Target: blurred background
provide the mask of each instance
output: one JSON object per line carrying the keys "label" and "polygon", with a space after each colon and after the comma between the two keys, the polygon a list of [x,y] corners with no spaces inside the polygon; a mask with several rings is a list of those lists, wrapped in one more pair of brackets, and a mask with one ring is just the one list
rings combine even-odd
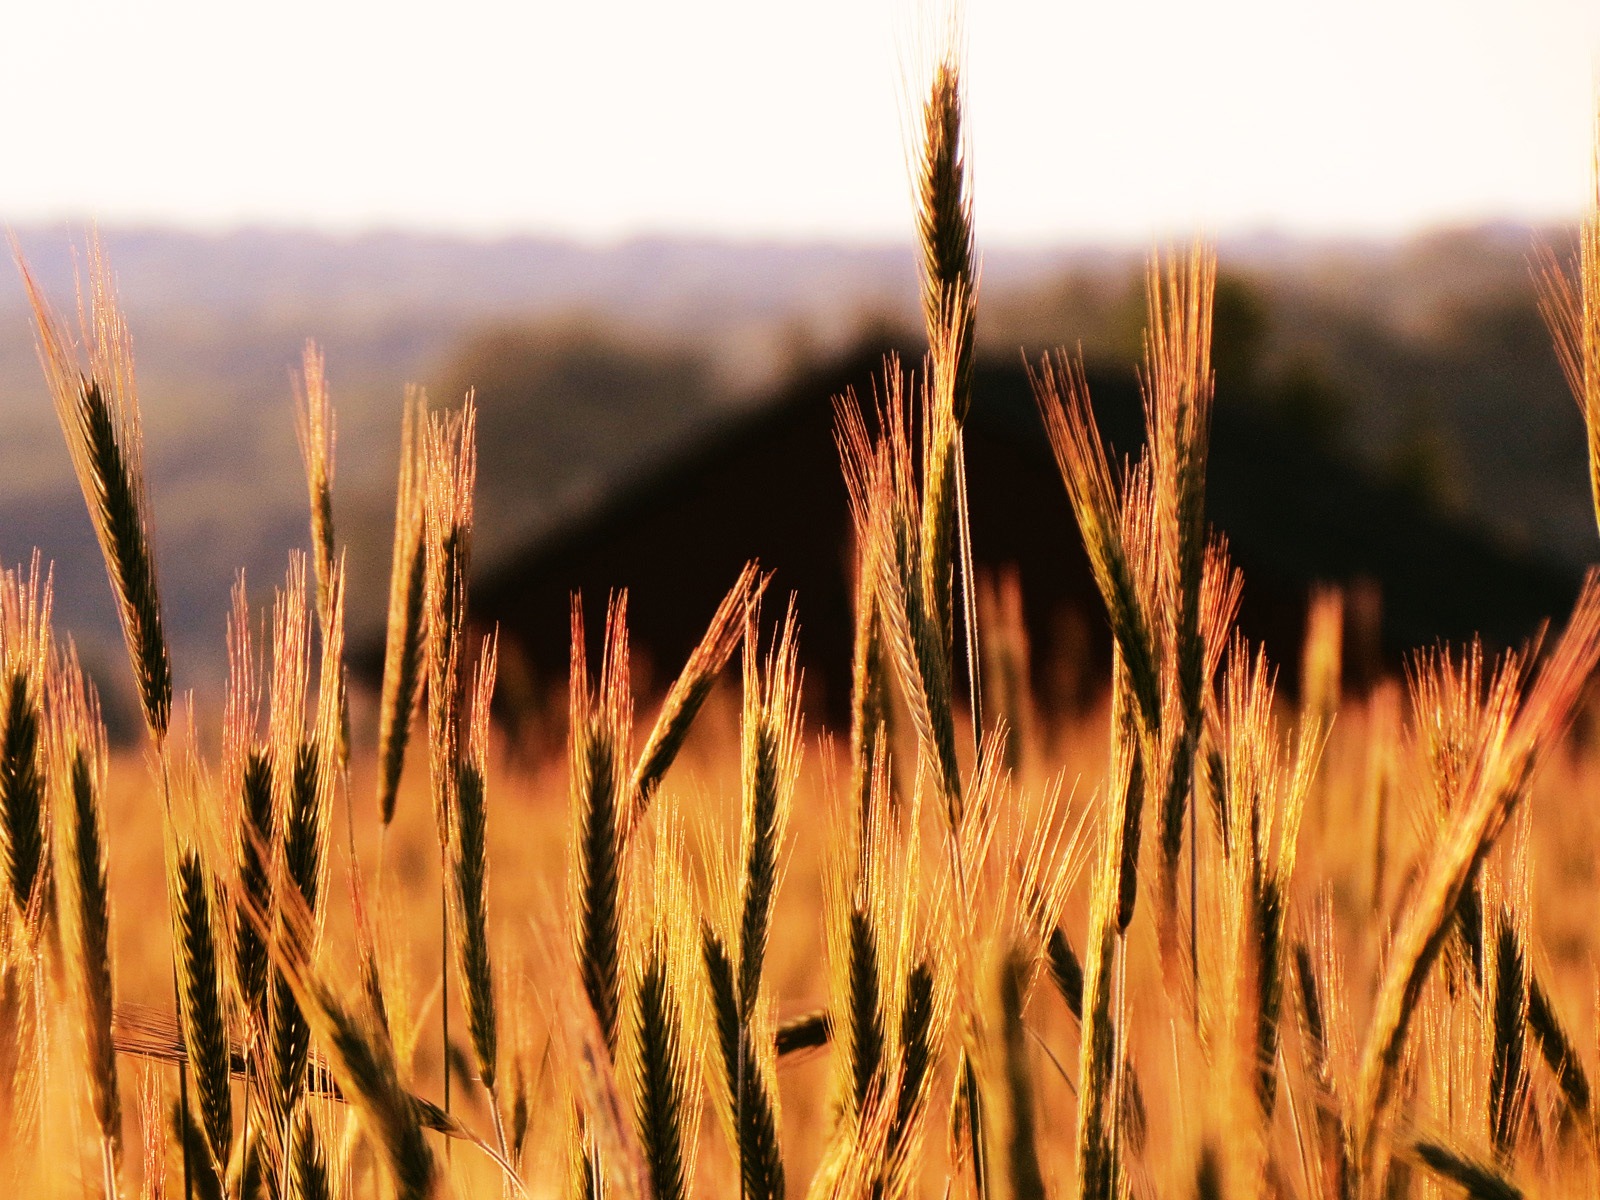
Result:
{"label": "blurred background", "polygon": [[[209,692],[221,678],[228,593],[240,568],[264,598],[307,533],[289,378],[309,337],[324,349],[338,418],[337,529],[350,554],[353,633],[365,645],[382,632],[401,396],[415,382],[441,407],[475,389],[480,410],[479,617],[503,624],[520,653],[505,688],[533,697],[564,678],[565,596],[629,585],[645,670],[686,650],[744,557],[759,555],[800,598],[819,688],[844,672],[844,498],[829,440],[832,397],[850,386],[869,396],[885,350],[920,353],[906,133],[940,19],[899,0],[778,6],[722,3],[416,7],[357,3],[224,6],[155,0],[139,6],[76,2],[9,11],[0,94],[0,218],[60,308],[71,308],[77,247],[97,223],[134,332],[161,581],[182,685]],[[1596,549],[1580,422],[1538,313],[1533,270],[1542,247],[1564,256],[1591,188],[1600,11],[1590,0],[1393,0],[1326,6],[1233,0],[1084,6],[996,0],[966,13],[971,155],[983,276],[972,453],[975,550],[990,580],[1016,564],[1043,682],[1070,699],[1074,666],[1097,655],[1104,625],[1086,591],[1068,506],[1039,439],[1021,364],[1056,346],[1082,347],[1114,443],[1135,451],[1143,268],[1148,249],[1205,233],[1220,247],[1212,514],[1246,571],[1246,627],[1291,661],[1308,590],[1337,582],[1358,599],[1374,664],[1442,636],[1517,641],[1567,605]],[[37,545],[56,565],[58,617],[115,694],[122,653],[100,561],[37,364],[23,291],[14,273],[0,279],[0,558],[15,563]]]}

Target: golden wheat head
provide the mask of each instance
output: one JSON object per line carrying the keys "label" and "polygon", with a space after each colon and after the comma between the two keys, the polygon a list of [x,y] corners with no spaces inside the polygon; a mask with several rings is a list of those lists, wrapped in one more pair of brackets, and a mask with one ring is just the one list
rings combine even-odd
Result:
{"label": "golden wheat head", "polygon": [[157,744],[165,739],[174,689],[169,649],[162,622],[142,459],[142,425],[135,382],[130,338],[98,240],[89,241],[90,288],[87,308],[80,293],[79,322],[86,346],[87,364],[19,256],[19,265],[33,311],[39,356],[109,573],[146,723]]}

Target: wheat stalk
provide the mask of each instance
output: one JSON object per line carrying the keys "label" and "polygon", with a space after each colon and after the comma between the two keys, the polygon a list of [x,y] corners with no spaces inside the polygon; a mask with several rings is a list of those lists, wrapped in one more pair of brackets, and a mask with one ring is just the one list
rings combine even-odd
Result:
{"label": "wheat stalk", "polygon": [[[1077,1129],[1077,1196],[1082,1200],[1114,1200],[1121,1192],[1123,1173],[1116,1117],[1121,1054],[1114,1000],[1117,948],[1116,902],[1120,888],[1117,878],[1121,857],[1113,839],[1109,838],[1092,886],[1089,948],[1084,965],[1082,1034],[1080,1043],[1079,1098]],[[1113,796],[1119,791],[1115,769],[1111,786]],[[1119,769],[1124,773],[1129,769],[1125,759]]]}

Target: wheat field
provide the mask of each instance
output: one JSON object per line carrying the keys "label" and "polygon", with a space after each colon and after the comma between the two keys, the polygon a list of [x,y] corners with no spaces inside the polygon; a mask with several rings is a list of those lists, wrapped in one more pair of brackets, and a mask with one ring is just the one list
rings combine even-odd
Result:
{"label": "wheat field", "polygon": [[[97,246],[75,323],[65,322],[23,266],[44,369],[117,603],[146,732],[142,747],[114,752],[37,558],[0,576],[0,1172],[11,1195],[195,1197],[544,1196],[691,1197],[1501,1197],[1600,1194],[1600,977],[1595,930],[1600,736],[1585,698],[1600,655],[1600,579],[1536,646],[1495,658],[1475,646],[1434,648],[1365,696],[1341,696],[1341,595],[1316,596],[1302,646],[1250,646],[1234,628],[1243,580],[1205,514],[1215,255],[1203,245],[1151,258],[1142,380],[1148,440],[1136,462],[1108,458],[1080,362],[1064,351],[1032,366],[1035,394],[1064,485],[1060,512],[1082,535],[1116,649],[1100,705],[1074,717],[1039,711],[1026,692],[1029,650],[1015,594],[986,592],[973,579],[961,432],[973,395],[979,285],[957,55],[944,52],[928,72],[914,166],[927,358],[908,374],[889,362],[876,398],[836,397],[837,443],[856,536],[850,728],[820,729],[802,710],[805,597],[780,598],[757,563],[736,578],[665,696],[634,696],[625,595],[574,600],[566,759],[530,765],[494,726],[497,641],[469,620],[476,434],[472,400],[446,410],[406,397],[383,686],[370,697],[348,680],[331,400],[320,354],[308,346],[297,397],[309,512],[307,539],[265,611],[250,608],[242,580],[228,628],[228,694],[215,711],[175,693],[153,551],[131,342]],[[1600,519],[1600,182],[1574,264],[1546,263],[1547,318],[1586,423]],[[1300,657],[1299,703],[1276,694],[1274,662]]]}

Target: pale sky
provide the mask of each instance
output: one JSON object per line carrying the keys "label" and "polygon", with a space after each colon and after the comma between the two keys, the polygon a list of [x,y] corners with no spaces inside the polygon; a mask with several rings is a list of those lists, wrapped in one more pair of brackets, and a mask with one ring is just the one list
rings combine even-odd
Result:
{"label": "pale sky", "polygon": [[[253,222],[352,231],[380,225],[485,234],[536,232],[604,239],[661,231],[741,237],[900,239],[910,234],[902,81],[918,62],[915,0],[658,0],[411,3],[361,0],[5,0],[0,14],[0,225],[63,217],[223,228]],[[980,241],[1138,241],[1204,231],[1379,235],[1479,219],[1571,220],[1587,194],[1600,63],[1600,0],[970,0],[966,17],[972,154]]]}

